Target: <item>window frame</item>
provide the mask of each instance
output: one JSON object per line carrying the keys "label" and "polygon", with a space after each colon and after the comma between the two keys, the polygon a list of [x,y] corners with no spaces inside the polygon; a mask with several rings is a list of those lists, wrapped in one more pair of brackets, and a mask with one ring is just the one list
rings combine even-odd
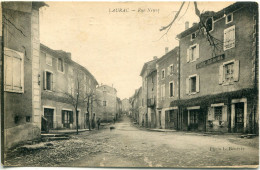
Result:
{"label": "window frame", "polygon": [[169,71],[170,71],[169,75],[173,75],[174,69],[174,67],[172,63],[169,67]]}
{"label": "window frame", "polygon": [[[197,87],[196,88],[197,82],[197,77],[195,74],[194,76],[190,76],[189,79],[189,90],[191,94],[192,94],[196,93],[196,89]],[[192,79],[194,79],[195,77],[195,84],[194,82],[195,88],[193,89],[195,89],[193,92],[192,89]]]}
{"label": "window frame", "polygon": [[[24,93],[24,87],[25,89],[24,82],[24,54],[18,51],[5,47],[4,48],[4,60],[7,61],[6,57],[8,56],[6,55],[5,55],[7,51],[11,51],[11,52],[15,53],[20,56],[21,64],[21,71],[20,69],[21,76],[20,80],[21,90],[13,89],[13,80],[12,83],[12,89],[7,88],[6,77],[7,77],[6,72],[7,67],[5,62],[4,65],[4,78],[2,79],[4,82],[4,91],[7,92],[20,93]],[[12,77],[14,76],[13,63],[12,61]],[[9,56],[13,58],[15,57],[13,56]],[[16,56],[15,58],[17,58]],[[17,74],[16,72],[15,74]]]}
{"label": "window frame", "polygon": [[[45,69],[44,72],[44,85],[43,83],[44,89],[43,87],[44,91],[50,92],[53,92],[54,90],[54,75],[52,71]],[[51,90],[47,89],[47,71],[49,74],[50,72],[52,76],[51,85]]]}
{"label": "window frame", "polygon": [[[225,20],[227,25],[228,24],[230,23],[233,22],[233,13],[228,13],[230,14],[227,14]],[[228,21],[228,16],[231,16],[231,21]]]}
{"label": "window frame", "polygon": [[[49,66],[52,66],[53,60],[52,56],[46,53],[45,54],[45,64]],[[50,58],[51,59],[51,63],[50,65],[47,61],[47,58]],[[44,53],[44,52],[43,51],[43,53]]]}
{"label": "window frame", "polygon": [[233,80],[234,78],[235,70],[234,65],[235,67],[235,60],[231,60],[226,62],[225,61],[222,65],[223,69],[222,77],[223,85],[229,85],[234,83],[234,79],[233,81],[226,81],[225,72],[225,66],[231,64],[233,64]]}
{"label": "window frame", "polygon": [[[187,50],[188,50],[187,55],[188,55],[187,58],[188,58],[187,61],[188,59],[187,63],[191,63],[194,62],[200,58],[199,53],[200,49],[199,48],[199,44],[195,43],[197,44],[190,45]],[[195,47],[194,51],[195,53],[193,60],[191,60],[192,49],[194,48]]]}
{"label": "window frame", "polygon": [[[174,81],[170,81],[169,84],[169,97],[172,98],[175,96],[174,93],[175,92],[174,89]],[[171,92],[171,83],[172,85],[172,95]]]}
{"label": "window frame", "polygon": [[[60,57],[58,58],[57,59],[57,71],[64,74],[65,73],[65,69],[64,65],[65,67],[64,59]],[[59,58],[62,62],[63,71],[59,70]]]}
{"label": "window frame", "polygon": [[[205,24],[206,28],[207,29],[207,22],[210,18],[212,21],[212,28],[209,32],[208,30],[209,33],[213,31],[214,31],[214,22],[213,17],[210,17],[206,19]],[[206,29],[206,32],[208,31]]]}
{"label": "window frame", "polygon": [[[191,41],[195,40],[196,36],[197,38],[197,34],[198,33],[195,32],[191,33]],[[194,33],[195,37],[193,39],[193,35]]]}
{"label": "window frame", "polygon": [[[224,37],[223,38],[224,43],[223,44],[223,50],[225,51],[236,47],[235,43],[236,45],[235,41],[236,43],[236,30],[235,25],[233,25],[229,27],[224,29],[223,34]],[[234,40],[232,41],[234,41],[234,45],[230,47],[227,48],[226,46],[227,46],[226,42],[227,44],[225,32],[229,32],[227,31],[232,29],[234,29],[234,34],[233,32],[234,36]]]}
{"label": "window frame", "polygon": [[162,69],[161,74],[162,77],[161,78],[162,80],[165,79],[165,69]]}

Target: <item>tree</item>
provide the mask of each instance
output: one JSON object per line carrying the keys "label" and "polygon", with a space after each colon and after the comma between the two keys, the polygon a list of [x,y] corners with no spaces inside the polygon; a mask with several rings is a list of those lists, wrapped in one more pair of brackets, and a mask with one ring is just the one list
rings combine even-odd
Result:
{"label": "tree", "polygon": [[83,77],[84,75],[80,70],[74,69],[74,78],[69,77],[68,86],[68,90],[66,91],[58,91],[64,95],[66,102],[70,104],[74,107],[76,115],[76,129],[78,135],[78,130],[79,126],[78,121],[78,107],[81,105],[83,105],[86,99],[86,97],[84,94],[84,87],[85,83]]}
{"label": "tree", "polygon": [[[202,14],[198,8],[197,2],[194,1],[195,14],[199,17],[199,21],[198,26],[199,29],[198,34],[203,34],[213,49],[213,53],[216,54],[216,50],[222,49],[220,48],[223,47],[224,42],[216,38],[211,34],[209,29],[208,28],[207,22],[206,22],[209,17],[213,17],[215,13],[216,12],[211,11],[207,11],[203,13]],[[182,16],[185,15],[189,7],[191,2],[188,2],[188,5],[183,15],[179,17],[180,14],[183,9],[183,7],[186,2],[182,2],[182,3],[179,9],[176,13],[173,19],[168,25],[161,27],[160,31],[166,31],[162,36],[161,38],[167,34],[172,27],[177,18],[181,19]]]}

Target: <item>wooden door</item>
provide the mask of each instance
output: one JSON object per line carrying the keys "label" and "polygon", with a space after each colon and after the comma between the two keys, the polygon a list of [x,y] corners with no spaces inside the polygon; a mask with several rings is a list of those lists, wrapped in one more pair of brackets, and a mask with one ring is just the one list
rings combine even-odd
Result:
{"label": "wooden door", "polygon": [[198,110],[190,110],[190,130],[198,130],[198,117],[199,113]]}
{"label": "wooden door", "polygon": [[243,132],[244,128],[244,103],[236,103],[235,106],[235,131],[241,133]]}
{"label": "wooden door", "polygon": [[44,108],[44,116],[47,120],[48,128],[51,129],[53,128],[53,117],[54,109]]}

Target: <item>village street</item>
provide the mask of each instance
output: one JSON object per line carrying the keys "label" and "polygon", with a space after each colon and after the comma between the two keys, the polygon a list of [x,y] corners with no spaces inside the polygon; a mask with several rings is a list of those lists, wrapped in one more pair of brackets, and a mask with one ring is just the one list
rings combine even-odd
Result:
{"label": "village street", "polygon": [[209,135],[205,136],[201,133],[175,132],[158,132],[139,129],[131,124],[129,117],[124,117],[122,121],[115,124],[115,129],[110,131],[109,126],[98,131],[84,132],[77,135],[73,134],[69,140],[52,141],[53,146],[48,148],[31,152],[22,152],[18,150],[14,151],[8,155],[6,164],[16,166],[61,166],[108,167],[183,167],[206,166],[217,166],[221,165],[225,166],[258,165],[258,137],[251,139],[243,138],[239,138],[239,135]]}

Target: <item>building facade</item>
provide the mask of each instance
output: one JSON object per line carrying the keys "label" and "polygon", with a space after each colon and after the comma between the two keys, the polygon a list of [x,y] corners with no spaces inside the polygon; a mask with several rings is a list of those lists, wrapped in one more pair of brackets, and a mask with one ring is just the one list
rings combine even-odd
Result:
{"label": "building facade", "polygon": [[117,90],[113,87],[106,85],[101,85],[96,88],[96,94],[98,102],[98,106],[96,109],[96,118],[100,118],[101,120],[101,122],[111,122],[116,118],[117,112]]}
{"label": "building facade", "polygon": [[171,102],[179,99],[179,47],[175,47],[174,49],[169,52],[166,51],[166,54],[157,60],[156,66],[157,70],[157,105],[156,103],[157,109],[157,127],[161,128],[172,129],[180,129],[182,124],[181,120],[181,116],[180,116],[178,111],[178,107],[172,107],[170,106]]}
{"label": "building facade", "polygon": [[96,87],[98,84],[96,80],[92,74],[85,68],[72,60],[71,59],[71,54],[60,50],[54,50],[42,44],[41,45],[41,53],[40,57],[41,61],[41,97],[42,95],[41,103],[42,107],[41,110],[43,119],[47,120],[49,129],[76,129],[76,121],[75,102],[77,98],[77,94],[79,95],[79,99],[77,103],[78,119],[78,125],[81,129],[85,128],[89,128],[95,120],[95,115],[93,107],[94,97]]}
{"label": "building facade", "polygon": [[157,86],[157,77],[156,79],[157,74],[156,69],[156,65],[157,57],[153,57],[155,58],[151,61],[145,63],[141,71],[140,75],[142,78],[142,102],[139,117],[142,121],[142,125],[146,127],[156,127],[156,104]]}
{"label": "building facade", "polygon": [[[257,3],[246,3],[238,2],[216,13],[212,13],[206,18],[205,23],[206,27],[203,31],[199,31],[198,23],[194,25],[178,35],[180,48],[180,101],[173,101],[170,107],[179,107],[182,116],[183,124],[182,130],[217,132],[229,132],[256,133],[258,130],[258,81],[256,75],[258,56],[258,43],[257,39],[258,35],[257,27],[258,23],[257,12]],[[206,37],[208,32],[213,37],[216,45],[212,46]]]}
{"label": "building facade", "polygon": [[39,8],[46,5],[42,2],[2,2],[3,35],[2,36],[3,44],[2,48],[4,56],[1,55],[1,59],[4,63],[4,72],[3,83],[1,86],[3,89],[1,98],[3,115],[2,120],[2,124],[4,127],[4,147],[9,148],[21,142],[28,140],[33,140],[39,138],[41,133],[41,122],[40,105],[41,97],[40,88],[38,80],[38,76],[40,73],[39,65],[40,61],[39,56],[39,50],[40,46],[39,37]]}

